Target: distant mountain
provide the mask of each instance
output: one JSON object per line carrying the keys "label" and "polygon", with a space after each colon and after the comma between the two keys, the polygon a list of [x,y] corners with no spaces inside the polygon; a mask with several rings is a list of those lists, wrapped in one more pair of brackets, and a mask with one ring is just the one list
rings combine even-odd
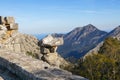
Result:
{"label": "distant mountain", "polygon": [[111,37],[109,36],[114,37],[115,37],[120,39],[120,26],[117,27],[110,32],[108,33],[108,37]]}
{"label": "distant mountain", "polygon": [[52,36],[55,37],[64,37],[65,34],[59,33],[61,34],[57,33],[53,33]]}
{"label": "distant mountain", "polygon": [[[110,32],[109,32],[105,38],[111,37],[116,38],[119,40],[120,40],[120,26],[117,27]],[[93,53],[98,53],[98,51],[99,51],[101,46],[103,46],[104,41],[102,41],[102,42],[98,44],[95,48],[91,49],[88,53],[87,52],[84,58],[87,56],[92,54]]]}
{"label": "distant mountain", "polygon": [[36,38],[40,40],[44,38],[44,37],[48,35],[49,34],[33,34]]}
{"label": "distant mountain", "polygon": [[64,57],[66,58],[68,57],[72,57],[70,56],[77,58],[79,58],[85,55],[85,53],[86,53],[93,48],[99,43],[102,41],[103,41],[107,34],[107,32],[103,31],[102,31],[98,29],[94,26],[92,24],[88,24],[88,25],[82,27],[78,27],[74,29],[68,33],[63,36],[64,40],[64,45],[63,45],[58,48],[58,52]]}

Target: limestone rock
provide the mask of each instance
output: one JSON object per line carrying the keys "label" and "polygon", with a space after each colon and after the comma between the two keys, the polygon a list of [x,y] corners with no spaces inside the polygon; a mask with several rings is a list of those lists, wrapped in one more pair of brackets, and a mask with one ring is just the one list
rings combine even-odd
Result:
{"label": "limestone rock", "polygon": [[39,42],[39,44],[41,47],[41,52],[43,55],[41,59],[45,61],[50,64],[50,65],[59,67],[62,66],[67,66],[70,64],[65,60],[56,52],[57,48],[57,46],[64,44],[63,43],[63,38],[55,38],[50,35],[46,36],[43,40],[42,38],[42,41]]}
{"label": "limestone rock", "polygon": [[[56,67],[50,66],[48,63],[44,62],[41,60],[36,59],[28,57],[28,56],[21,53],[15,53],[8,51],[2,49],[1,51],[0,49],[0,65],[5,68],[6,68],[11,72],[18,76],[21,80],[89,80],[80,76],[72,75],[73,74],[69,72],[58,68]],[[8,80],[10,79],[6,79],[4,80]],[[9,80],[13,80],[15,79],[11,79]]]}
{"label": "limestone rock", "polygon": [[42,40],[42,45],[45,46],[58,46],[63,44],[63,38],[55,38],[50,35],[49,35]]}
{"label": "limestone rock", "polygon": [[94,48],[85,54],[83,58],[84,59],[88,56],[90,56],[94,54],[97,54],[100,49],[101,46],[103,46],[104,41],[103,41],[100,43]]}
{"label": "limestone rock", "polygon": [[3,16],[0,16],[0,24],[5,24],[5,21]]}
{"label": "limestone rock", "polygon": [[41,47],[41,52],[44,54],[50,53],[50,50],[47,48]]}
{"label": "limestone rock", "polygon": [[16,23],[12,24],[10,24],[9,29],[12,30],[18,30],[18,24]]}
{"label": "limestone rock", "polygon": [[51,53],[44,55],[44,60],[51,65],[54,66],[60,67],[60,66],[64,67],[69,65],[70,64],[66,61],[56,52],[57,53]]}
{"label": "limestone rock", "polygon": [[7,29],[4,25],[0,25],[0,30],[8,31],[7,30]]}
{"label": "limestone rock", "polygon": [[3,38],[6,34],[7,28],[2,25],[0,25],[0,38]]}
{"label": "limestone rock", "polygon": [[8,50],[15,52],[20,52],[30,55],[34,57],[41,58],[42,54],[40,54],[40,47],[38,46],[38,42],[40,41],[36,40],[38,39],[33,36],[28,35],[26,34],[22,34],[18,32],[17,32],[12,36],[8,38],[8,39],[4,41],[2,48]]}
{"label": "limestone rock", "polygon": [[45,55],[44,56],[45,60],[51,65],[58,66],[60,65],[60,61],[58,56],[57,53],[50,53]]}
{"label": "limestone rock", "polygon": [[16,23],[15,22],[15,21],[14,17],[5,17],[6,24]]}
{"label": "limestone rock", "polygon": [[[10,76],[12,72],[14,75],[12,76],[17,75],[20,79],[24,80],[71,80],[69,79],[76,80],[82,80],[82,79],[86,80],[85,78],[78,76],[73,75],[70,72],[60,69],[59,66],[64,65],[68,65],[67,61],[64,60],[56,51],[58,46],[63,44],[63,39],[61,38],[55,38],[51,36],[50,35],[43,39],[39,45],[37,44],[39,43],[38,39],[33,36],[28,35],[26,34],[22,34],[18,32],[18,25],[15,21],[13,17],[0,17],[0,67],[1,65],[4,69],[5,67],[8,73],[10,70]],[[0,77],[2,75],[4,76],[3,79],[8,80],[19,80],[19,79],[15,79],[8,75],[6,77],[6,73],[2,74],[0,73]],[[4,72],[6,72],[5,70]],[[45,59],[42,59],[43,58]],[[1,69],[1,66],[0,68]],[[1,72],[1,70],[0,71]]]}

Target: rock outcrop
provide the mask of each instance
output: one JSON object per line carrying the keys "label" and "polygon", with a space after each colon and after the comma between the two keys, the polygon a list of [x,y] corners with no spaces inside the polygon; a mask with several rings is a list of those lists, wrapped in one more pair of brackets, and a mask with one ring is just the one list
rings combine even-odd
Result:
{"label": "rock outcrop", "polygon": [[[51,36],[49,36],[45,38],[41,41],[39,42],[35,37],[28,35],[19,33],[18,30],[18,25],[15,21],[13,17],[2,17],[0,16],[0,77],[1,75],[0,79],[7,80],[88,80],[84,78],[79,76],[73,75],[69,72],[61,69],[58,67],[68,65],[67,61],[66,61],[61,57],[57,53],[56,51],[58,46],[63,44],[63,39],[61,38],[54,38]],[[8,76],[8,71],[11,74],[9,75]],[[2,73],[1,73],[3,70],[4,74]],[[12,75],[13,77],[10,76]],[[38,44],[39,43],[41,44]],[[28,56],[29,55],[31,56]],[[33,58],[34,57],[36,58]]]}
{"label": "rock outcrop", "polygon": [[98,44],[95,48],[91,49],[89,52],[88,51],[84,57],[83,55],[83,59],[84,59],[88,56],[90,56],[94,54],[98,54],[98,50],[99,52],[101,45],[102,47],[104,42],[102,40],[102,42]]}
{"label": "rock outcrop", "polygon": [[0,48],[3,49],[4,49],[15,52],[21,52],[26,54],[31,55],[34,57],[41,58],[42,55],[40,53],[40,46],[39,48],[38,43],[39,41],[33,36],[31,36],[26,34],[22,34],[18,32],[18,23],[15,23],[15,21],[13,17],[1,17],[0,15]]}
{"label": "rock outcrop", "polygon": [[73,75],[69,72],[56,67],[51,66],[47,63],[41,60],[35,59],[28,56],[24,54],[20,53],[14,53],[9,51],[9,52],[5,50],[0,50],[0,64],[1,66],[6,68],[13,73],[17,75],[20,79],[21,80],[88,80],[84,78],[79,76]]}
{"label": "rock outcrop", "polygon": [[56,51],[58,46],[63,44],[63,38],[55,38],[50,35],[46,36],[45,38],[41,40],[39,45],[41,46],[41,53],[43,54],[42,59],[43,60],[47,62],[51,65],[60,67],[61,65],[63,67],[69,65],[68,62],[63,59]]}

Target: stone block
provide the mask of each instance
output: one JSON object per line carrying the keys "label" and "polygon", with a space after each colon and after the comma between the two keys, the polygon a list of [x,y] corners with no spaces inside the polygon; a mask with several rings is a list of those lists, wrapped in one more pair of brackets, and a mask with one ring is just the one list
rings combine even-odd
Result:
{"label": "stone block", "polygon": [[14,17],[5,17],[6,24],[16,23],[15,22]]}
{"label": "stone block", "polygon": [[4,25],[0,25],[0,30],[7,31],[7,29]]}
{"label": "stone block", "polygon": [[43,39],[42,40],[42,44],[40,45],[45,46],[58,46],[63,44],[63,38],[55,38],[50,35],[49,35]]}
{"label": "stone block", "polygon": [[0,16],[0,24],[5,24],[5,21],[3,16]]}
{"label": "stone block", "polygon": [[12,22],[9,27],[10,30],[18,30],[18,24],[16,23],[12,24]]}

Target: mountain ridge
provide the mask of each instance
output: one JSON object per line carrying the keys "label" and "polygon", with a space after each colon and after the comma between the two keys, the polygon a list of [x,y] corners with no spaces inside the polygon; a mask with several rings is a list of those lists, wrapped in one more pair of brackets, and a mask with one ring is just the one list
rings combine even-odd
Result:
{"label": "mountain ridge", "polygon": [[[63,37],[64,39],[64,45],[63,45],[58,48],[58,52],[64,57],[65,57],[65,58],[69,56],[69,57],[72,56],[79,58],[82,56],[84,56],[85,53],[94,47],[103,40],[107,33],[108,32],[102,31],[98,29],[94,26],[92,24],[88,24],[88,25],[82,27],[78,27],[74,29],[66,34],[65,33]],[[91,44],[93,46],[88,46]],[[80,53],[82,54],[79,54]],[[74,56],[75,55],[77,56]]]}
{"label": "mountain ridge", "polygon": [[[118,38],[116,39],[120,40],[120,25],[118,26],[108,33],[106,37],[105,38],[105,39],[110,37],[114,38]],[[94,53],[98,53],[98,52],[101,47],[102,46],[103,46],[104,41],[102,41],[102,42],[97,45],[97,46],[92,49],[87,53],[86,54],[84,57],[85,59],[85,57]]]}

